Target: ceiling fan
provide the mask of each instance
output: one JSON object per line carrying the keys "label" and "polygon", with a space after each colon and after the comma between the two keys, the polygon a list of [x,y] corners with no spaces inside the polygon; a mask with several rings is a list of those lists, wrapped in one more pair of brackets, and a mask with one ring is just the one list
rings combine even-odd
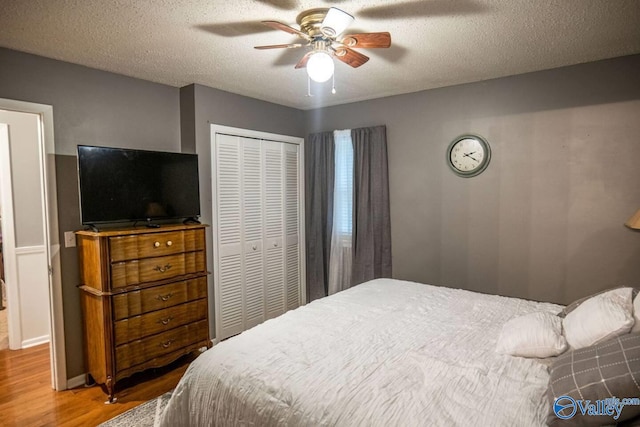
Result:
{"label": "ceiling fan", "polygon": [[301,43],[255,46],[256,49],[272,49],[285,48],[289,49],[305,47],[312,49],[299,60],[295,67],[297,69],[306,67],[310,79],[320,83],[326,81],[333,76],[334,70],[333,57],[355,68],[359,67],[368,61],[369,57],[353,49],[356,48],[389,48],[391,44],[391,33],[385,32],[350,34],[342,34],[354,20],[353,16],[335,7],[330,8],[317,8],[304,11],[297,16],[296,21],[300,28],[299,30],[278,21],[262,21],[262,23],[274,29],[281,30],[299,37],[305,41]]}

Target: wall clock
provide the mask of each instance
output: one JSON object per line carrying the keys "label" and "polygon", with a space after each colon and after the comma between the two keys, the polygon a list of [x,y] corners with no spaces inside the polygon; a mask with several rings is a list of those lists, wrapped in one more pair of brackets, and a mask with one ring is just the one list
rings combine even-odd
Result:
{"label": "wall clock", "polygon": [[486,169],[490,161],[491,155],[490,147],[487,141],[478,135],[467,134],[455,138],[449,145],[447,152],[447,163],[458,176],[465,177],[472,177],[478,175]]}

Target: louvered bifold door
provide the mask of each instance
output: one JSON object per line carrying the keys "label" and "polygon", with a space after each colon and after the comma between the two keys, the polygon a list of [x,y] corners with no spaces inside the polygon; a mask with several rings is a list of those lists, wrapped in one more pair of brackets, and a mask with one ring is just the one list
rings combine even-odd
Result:
{"label": "louvered bifold door", "polygon": [[267,318],[275,317],[285,312],[284,253],[284,192],[283,178],[284,172],[282,151],[285,144],[263,140],[264,194],[265,207],[264,216],[264,237],[265,267],[265,302]]}
{"label": "louvered bifold door", "polygon": [[286,310],[295,309],[300,305],[300,294],[301,278],[299,237],[300,223],[299,154],[299,145],[286,143],[283,144],[285,197],[284,206],[285,230],[285,302]]}
{"label": "louvered bifold door", "polygon": [[214,261],[214,275],[216,295],[217,338],[221,340],[241,332],[298,306],[302,303],[303,260],[301,256],[302,192],[300,179],[301,147],[297,144],[257,139],[216,133],[213,164],[215,168],[214,179],[215,240]]}
{"label": "louvered bifold door", "polygon": [[261,147],[261,140],[242,138],[242,194],[244,251],[243,255],[245,279],[244,283],[245,295],[245,330],[265,321],[265,295],[263,249],[263,192],[262,185],[263,179]]}
{"label": "louvered bifold door", "polygon": [[215,147],[216,153],[216,195],[217,217],[217,252],[215,270],[216,284],[218,291],[216,295],[216,304],[219,339],[223,339],[244,331],[243,297],[244,293],[243,288],[242,246],[241,177],[241,141],[239,137],[217,134]]}

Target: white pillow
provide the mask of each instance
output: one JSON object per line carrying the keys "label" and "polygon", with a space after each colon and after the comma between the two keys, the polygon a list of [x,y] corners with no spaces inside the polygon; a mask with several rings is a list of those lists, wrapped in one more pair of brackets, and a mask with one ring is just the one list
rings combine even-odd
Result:
{"label": "white pillow", "polygon": [[567,341],[572,348],[577,349],[593,345],[629,332],[634,324],[632,296],[632,288],[618,288],[592,297],[581,304],[564,318],[563,323],[564,331]]}
{"label": "white pillow", "polygon": [[640,297],[639,299],[637,295],[634,299],[633,304],[633,310],[634,324],[631,330],[631,332],[639,332],[640,330]]}
{"label": "white pillow", "polygon": [[536,312],[511,319],[504,324],[497,343],[496,352],[504,354],[525,357],[544,358],[558,355],[565,351],[568,346],[564,336],[562,336],[562,319],[555,314],[540,312]]}

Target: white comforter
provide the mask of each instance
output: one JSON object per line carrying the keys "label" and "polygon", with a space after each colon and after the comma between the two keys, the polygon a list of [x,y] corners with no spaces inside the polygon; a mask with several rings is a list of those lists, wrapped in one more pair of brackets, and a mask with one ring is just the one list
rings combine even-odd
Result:
{"label": "white comforter", "polygon": [[389,279],[378,279],[314,302],[257,326],[208,350],[193,362],[178,385],[161,419],[162,426],[248,425],[253,426],[287,425],[294,426],[336,425],[341,426],[542,426],[549,408],[545,396],[548,375],[546,367],[537,361],[497,354],[494,349],[502,325],[511,317],[536,311],[558,312],[561,306]]}

